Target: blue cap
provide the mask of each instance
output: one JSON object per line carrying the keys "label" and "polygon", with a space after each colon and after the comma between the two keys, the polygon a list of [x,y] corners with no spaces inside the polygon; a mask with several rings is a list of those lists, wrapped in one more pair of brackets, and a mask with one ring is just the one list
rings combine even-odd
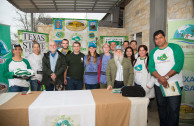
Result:
{"label": "blue cap", "polygon": [[90,47],[96,48],[97,46],[96,47],[96,42],[95,41],[92,41],[90,42],[89,43],[88,49]]}

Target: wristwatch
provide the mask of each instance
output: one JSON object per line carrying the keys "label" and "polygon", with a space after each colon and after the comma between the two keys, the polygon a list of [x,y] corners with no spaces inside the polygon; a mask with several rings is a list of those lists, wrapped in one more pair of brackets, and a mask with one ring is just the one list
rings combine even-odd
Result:
{"label": "wristwatch", "polygon": [[168,81],[169,77],[168,74],[167,76],[166,74],[165,77]]}

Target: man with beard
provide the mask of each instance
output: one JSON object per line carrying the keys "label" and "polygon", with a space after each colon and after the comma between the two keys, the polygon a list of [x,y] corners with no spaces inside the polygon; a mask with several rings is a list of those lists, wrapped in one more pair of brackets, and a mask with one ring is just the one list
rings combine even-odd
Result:
{"label": "man with beard", "polygon": [[67,39],[63,39],[61,45],[63,47],[57,50],[59,51],[65,55],[71,54],[72,53],[71,50],[68,49],[69,45],[69,40]]}
{"label": "man with beard", "polygon": [[121,88],[123,86],[131,86],[133,83],[134,77],[133,68],[130,60],[124,57],[123,56],[123,50],[119,44],[115,49],[114,58],[109,61],[107,67],[106,74],[107,86],[108,84],[107,90],[111,90],[113,88]]}
{"label": "man with beard", "polygon": [[42,81],[45,86],[47,91],[53,91],[54,89],[57,90],[61,90],[63,86],[64,76],[64,72],[66,69],[66,64],[65,57],[62,53],[57,50],[57,44],[55,42],[51,41],[49,44],[49,52],[45,53],[43,59],[42,58],[43,72],[43,81]]}

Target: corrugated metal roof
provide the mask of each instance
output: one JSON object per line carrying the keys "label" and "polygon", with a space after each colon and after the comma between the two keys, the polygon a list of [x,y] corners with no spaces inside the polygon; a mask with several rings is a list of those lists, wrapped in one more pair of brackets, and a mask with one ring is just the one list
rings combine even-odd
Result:
{"label": "corrugated metal roof", "polygon": [[22,11],[28,13],[53,13],[64,12],[62,13],[69,12],[78,12],[97,13],[110,13],[112,9],[120,4],[120,3],[125,0],[6,0],[9,2],[17,8]]}

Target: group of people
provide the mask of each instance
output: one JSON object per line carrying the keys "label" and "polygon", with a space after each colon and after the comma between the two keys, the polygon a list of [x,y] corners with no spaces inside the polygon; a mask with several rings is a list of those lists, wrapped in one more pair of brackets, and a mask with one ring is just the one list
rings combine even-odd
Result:
{"label": "group of people", "polygon": [[[122,47],[113,41],[110,44],[106,43],[102,46],[103,54],[98,54],[96,50],[97,46],[93,43],[89,43],[88,48],[88,54],[86,55],[80,52],[81,46],[79,42],[73,42],[73,51],[68,50],[69,42],[67,39],[63,39],[61,44],[62,48],[57,50],[57,44],[51,41],[49,44],[49,52],[45,53],[44,55],[40,54],[40,45],[36,42],[33,43],[33,53],[26,59],[21,57],[22,49],[20,45],[14,45],[13,50],[14,56],[6,61],[4,69],[5,75],[9,81],[9,88],[11,92],[27,91],[30,84],[31,91],[40,90],[43,84],[47,91],[60,90],[82,90],[85,84],[85,89],[90,89],[105,88],[109,90],[116,88],[121,88],[124,86],[142,86],[146,92],[146,96],[150,98],[154,98],[156,94],[158,104],[160,121],[161,126],[173,126],[178,125],[180,104],[181,102],[181,95],[178,96],[164,97],[161,92],[160,85],[166,88],[169,86],[168,82],[177,81],[182,90],[183,85],[182,74],[182,70],[184,62],[184,54],[180,46],[176,44],[168,43],[164,33],[161,29],[154,33],[153,38],[157,47],[153,49],[148,56],[148,47],[145,45],[141,45],[137,46],[137,41],[133,40],[130,42],[125,40]],[[13,71],[19,67],[22,69],[31,69],[36,72],[34,77],[22,79],[20,78],[14,78],[14,75]],[[161,57],[165,55],[165,58]]]}

